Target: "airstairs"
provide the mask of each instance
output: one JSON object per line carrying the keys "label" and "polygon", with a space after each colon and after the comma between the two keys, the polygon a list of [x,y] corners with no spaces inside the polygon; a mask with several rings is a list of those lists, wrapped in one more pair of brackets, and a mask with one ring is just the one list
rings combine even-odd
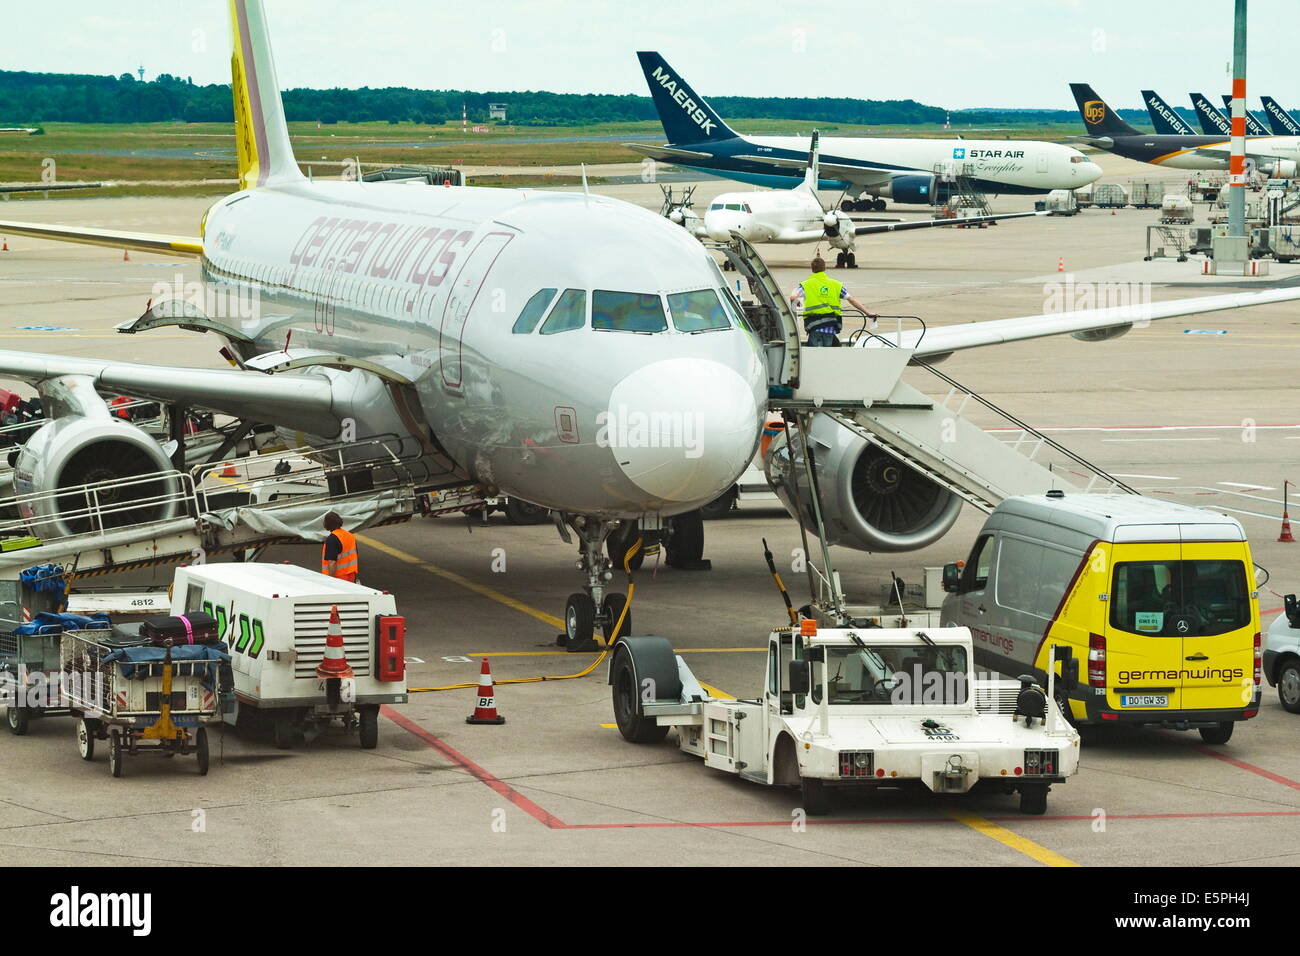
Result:
{"label": "airstairs", "polygon": [[159,565],[204,561],[221,554],[243,557],[273,544],[305,540],[303,532],[316,531],[326,510],[338,511],[352,527],[391,524],[417,516],[463,511],[483,505],[481,489],[445,475],[432,474],[422,458],[402,455],[403,442],[392,436],[319,448],[297,448],[196,466],[188,471],[172,470],[0,499],[0,580],[15,578],[23,569],[56,564],[70,580]]}
{"label": "airstairs", "polygon": [[[1128,485],[916,356],[915,347],[904,347],[903,319],[919,325],[918,346],[926,334],[924,323],[916,317],[900,316],[895,333],[861,330],[850,336],[850,348],[808,349],[798,346],[798,319],[753,247],[737,238],[725,248],[740,272],[747,277],[757,301],[746,310],[765,343],[771,385],[771,409],[795,416],[822,413],[987,513],[1008,497],[1054,490],[1103,493],[1137,493]],[[916,368],[922,389],[902,380],[906,369]]]}

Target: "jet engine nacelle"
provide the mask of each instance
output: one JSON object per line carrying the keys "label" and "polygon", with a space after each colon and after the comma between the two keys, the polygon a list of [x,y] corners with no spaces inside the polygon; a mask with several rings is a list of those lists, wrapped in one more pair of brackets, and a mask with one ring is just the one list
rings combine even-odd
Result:
{"label": "jet engine nacelle", "polygon": [[[174,468],[163,448],[147,433],[123,420],[110,416],[100,401],[103,416],[55,418],[38,428],[16,454],[14,465],[14,492],[34,497],[18,503],[21,517],[36,520],[39,535],[50,537],[104,530],[176,517],[177,513],[177,478],[161,474]],[[97,483],[93,493],[79,487]]]}
{"label": "jet engine nacelle", "polygon": [[[949,531],[957,519],[963,501],[958,496],[826,416],[818,415],[812,417],[809,438],[812,447],[822,515],[829,543],[871,552],[902,552],[926,547]],[[789,513],[809,530],[816,531],[803,456],[801,436],[794,437],[793,454],[785,431],[775,436],[764,461],[768,480]]]}
{"label": "jet engine nacelle", "polygon": [[1295,160],[1278,159],[1263,165],[1262,169],[1273,178],[1284,179],[1293,179],[1300,175],[1300,167]]}
{"label": "jet engine nacelle", "polygon": [[879,190],[880,196],[888,196],[900,203],[937,205],[945,200],[947,191],[944,184],[937,182],[935,176],[926,174],[910,174],[894,178]]}

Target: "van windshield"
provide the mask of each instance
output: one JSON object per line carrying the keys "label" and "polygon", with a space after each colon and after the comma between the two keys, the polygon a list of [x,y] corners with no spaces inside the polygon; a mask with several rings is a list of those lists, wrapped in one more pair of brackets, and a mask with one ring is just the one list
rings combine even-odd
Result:
{"label": "van windshield", "polygon": [[1111,627],[1127,632],[1155,636],[1217,635],[1245,627],[1251,623],[1250,595],[1244,563],[1234,560],[1191,560],[1182,561],[1120,562],[1115,565],[1110,618]]}
{"label": "van windshield", "polygon": [[[826,646],[826,670],[830,704],[961,704],[968,699],[966,650],[958,645],[904,645]],[[820,687],[814,689],[814,700],[820,700]],[[820,678],[820,666],[814,666],[814,674]]]}

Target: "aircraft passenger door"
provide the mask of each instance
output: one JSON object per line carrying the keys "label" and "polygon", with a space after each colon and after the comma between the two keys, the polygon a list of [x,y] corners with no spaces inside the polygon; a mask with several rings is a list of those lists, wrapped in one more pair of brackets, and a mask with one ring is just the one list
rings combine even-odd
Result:
{"label": "aircraft passenger door", "polygon": [[1046,174],[1049,169],[1049,158],[1045,153],[1041,153],[1037,156],[1036,169],[1039,174]]}
{"label": "aircraft passenger door", "polygon": [[500,253],[513,237],[514,233],[492,232],[483,236],[463,264],[449,293],[442,317],[440,332],[440,361],[444,385],[457,390],[461,387],[463,375],[463,341],[466,323],[470,312],[481,294],[485,294],[483,286],[488,274]]}

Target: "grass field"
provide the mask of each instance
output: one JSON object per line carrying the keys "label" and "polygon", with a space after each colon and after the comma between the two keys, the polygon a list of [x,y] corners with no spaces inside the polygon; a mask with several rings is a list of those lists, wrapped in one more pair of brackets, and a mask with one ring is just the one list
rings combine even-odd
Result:
{"label": "grass field", "polygon": [[[225,124],[89,124],[51,123],[42,136],[12,135],[0,137],[0,183],[40,182],[47,160],[54,160],[57,181],[109,181],[122,183],[111,194],[219,195],[229,192],[235,175],[233,129]],[[414,163],[437,165],[518,167],[635,162],[640,158],[621,144],[624,139],[663,141],[662,127],[655,121],[553,127],[491,126],[488,133],[464,132],[458,122],[440,125],[370,123],[318,126],[314,123],[290,123],[290,135],[300,163],[335,163],[354,158],[365,164]],[[1079,132],[1073,125],[1010,127],[870,127],[780,120],[736,119],[731,124],[740,132],[756,134],[806,133],[815,128],[832,135],[1046,139],[1059,141]],[[474,181],[484,185],[542,185],[556,179],[522,182],[518,176],[493,176]],[[320,169],[320,175],[335,175],[330,169]]]}

